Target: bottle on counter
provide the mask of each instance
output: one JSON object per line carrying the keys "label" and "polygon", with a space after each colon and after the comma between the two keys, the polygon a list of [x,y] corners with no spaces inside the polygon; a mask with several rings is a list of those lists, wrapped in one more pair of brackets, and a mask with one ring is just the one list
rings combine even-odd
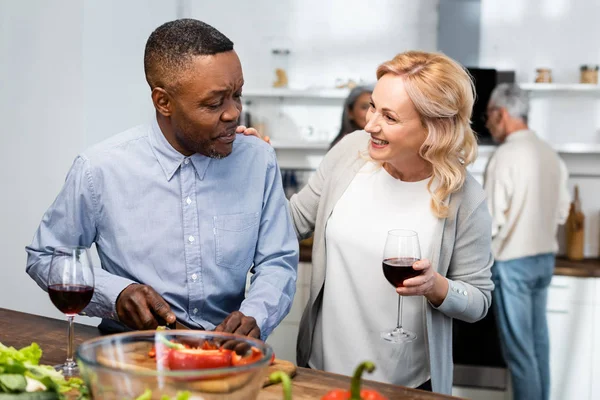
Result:
{"label": "bottle on counter", "polygon": [[567,247],[566,248],[567,258],[571,260],[582,260],[584,257],[584,223],[585,217],[581,209],[581,203],[579,197],[579,190],[577,184],[575,187],[575,192],[573,202],[571,202],[569,213],[565,226]]}

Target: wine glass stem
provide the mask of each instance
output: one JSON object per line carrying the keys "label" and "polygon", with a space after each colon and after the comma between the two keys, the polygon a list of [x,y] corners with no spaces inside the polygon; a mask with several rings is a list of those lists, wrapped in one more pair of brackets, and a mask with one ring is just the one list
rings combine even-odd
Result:
{"label": "wine glass stem", "polygon": [[398,295],[398,306],[397,321],[397,325],[396,330],[399,331],[402,329],[402,313],[403,297],[400,295]]}
{"label": "wine glass stem", "polygon": [[74,316],[70,315],[72,316],[68,316],[69,327],[68,328],[68,337],[67,356],[66,363],[67,368],[73,368],[77,366],[73,359],[74,329]]}

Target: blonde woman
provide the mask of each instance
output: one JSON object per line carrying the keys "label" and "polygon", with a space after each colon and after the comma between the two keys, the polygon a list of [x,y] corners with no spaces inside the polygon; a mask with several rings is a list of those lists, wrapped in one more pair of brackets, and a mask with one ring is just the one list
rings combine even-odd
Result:
{"label": "blonde woman", "polygon": [[[348,135],[329,152],[307,185],[289,201],[298,237],[305,238],[314,233],[313,264],[309,302],[303,314],[297,346],[298,364],[350,376],[358,362],[368,359],[376,362],[375,380],[451,394],[453,365],[451,335],[453,318],[474,322],[484,317],[490,307],[493,284],[491,280],[491,221],[483,189],[465,169],[476,157],[476,139],[469,125],[475,92],[470,77],[458,63],[441,54],[412,51],[400,54],[379,67],[364,130]],[[419,234],[422,258],[412,266],[421,274],[408,280],[395,292],[383,275],[381,264],[387,231],[398,228],[413,230]],[[417,332],[417,339],[410,343],[392,344],[381,339],[380,332],[392,326],[396,318],[397,294],[404,296],[403,325]]]}
{"label": "blonde woman", "polygon": [[[450,394],[452,386],[452,318],[473,322],[485,317],[491,302],[492,283],[491,222],[483,189],[465,169],[476,157],[476,139],[470,127],[470,119],[474,100],[474,89],[470,77],[458,63],[441,54],[412,51],[400,54],[379,67],[364,130],[346,136],[330,150],[306,187],[290,199],[290,207],[298,237],[305,238],[314,235],[310,297],[302,318],[297,346],[297,364],[350,376],[358,362],[374,360],[378,367],[371,379]],[[396,293],[384,277],[381,264],[387,231],[398,228],[416,231],[419,237],[422,259],[412,266],[421,275],[406,280]],[[397,294],[404,296],[402,325],[417,333],[416,341],[400,344],[392,344],[381,339],[380,332],[388,330],[396,320]],[[261,135],[249,129],[246,134]]]}

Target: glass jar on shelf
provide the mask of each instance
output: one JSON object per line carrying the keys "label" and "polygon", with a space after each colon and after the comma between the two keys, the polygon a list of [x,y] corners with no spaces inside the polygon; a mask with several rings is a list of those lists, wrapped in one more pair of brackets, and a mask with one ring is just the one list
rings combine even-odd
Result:
{"label": "glass jar on shelf", "polygon": [[291,50],[290,39],[286,37],[274,37],[270,39],[269,44],[271,55],[271,64],[274,77],[272,84],[273,87],[280,88],[288,88],[289,72],[289,62]]}
{"label": "glass jar on shelf", "polygon": [[580,83],[585,84],[598,84],[598,77],[599,65],[582,65],[580,68]]}
{"label": "glass jar on shelf", "polygon": [[551,69],[547,68],[540,68],[536,69],[536,74],[535,83],[552,83],[552,74]]}

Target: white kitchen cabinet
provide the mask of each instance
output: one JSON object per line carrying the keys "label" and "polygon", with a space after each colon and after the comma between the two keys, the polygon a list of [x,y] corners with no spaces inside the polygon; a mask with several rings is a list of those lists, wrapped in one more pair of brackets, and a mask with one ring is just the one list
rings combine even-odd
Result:
{"label": "white kitchen cabinet", "polygon": [[591,400],[592,370],[592,359],[591,348],[593,340],[593,327],[591,322],[593,317],[593,307],[589,305],[573,305],[567,310],[551,310],[547,313],[550,338],[551,395],[550,400],[568,400],[572,399],[585,400]]}
{"label": "white kitchen cabinet", "polygon": [[600,278],[595,278],[595,294],[593,306],[594,310],[594,313],[591,325],[593,325],[592,358],[592,368],[591,373],[593,378],[591,390],[591,399],[600,399]]}
{"label": "white kitchen cabinet", "polygon": [[596,280],[592,278],[577,278],[561,276],[555,276],[549,291],[547,314],[550,340],[551,400],[588,400],[600,398],[592,396],[593,364],[592,350],[594,342],[594,293],[596,289]]}

